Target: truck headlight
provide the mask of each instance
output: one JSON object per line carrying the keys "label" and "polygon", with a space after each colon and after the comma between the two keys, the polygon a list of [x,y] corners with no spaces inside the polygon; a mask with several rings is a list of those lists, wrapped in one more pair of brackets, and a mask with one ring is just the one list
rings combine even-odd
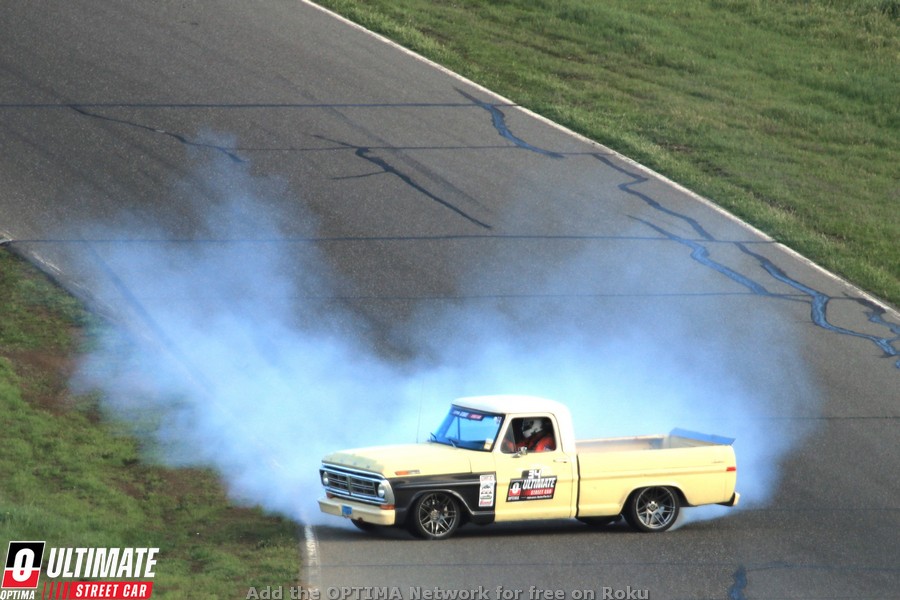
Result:
{"label": "truck headlight", "polygon": [[383,482],[378,484],[377,489],[377,494],[379,498],[383,499],[385,498],[387,489],[384,483]]}
{"label": "truck headlight", "polygon": [[328,487],[329,483],[329,478],[328,473],[323,471],[321,474],[321,481],[323,486]]}

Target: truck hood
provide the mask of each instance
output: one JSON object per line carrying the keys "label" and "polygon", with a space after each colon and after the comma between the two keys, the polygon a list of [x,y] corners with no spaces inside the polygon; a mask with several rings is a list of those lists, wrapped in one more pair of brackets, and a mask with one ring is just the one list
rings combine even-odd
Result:
{"label": "truck hood", "polygon": [[323,457],[323,463],[357,469],[381,474],[388,478],[406,475],[428,475],[454,473],[472,473],[471,463],[468,455],[475,451],[451,447],[446,444],[430,443],[383,446],[338,451]]}

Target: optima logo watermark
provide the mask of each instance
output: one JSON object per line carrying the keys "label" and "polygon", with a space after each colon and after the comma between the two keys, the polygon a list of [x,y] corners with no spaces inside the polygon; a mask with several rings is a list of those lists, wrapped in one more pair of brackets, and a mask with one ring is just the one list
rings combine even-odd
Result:
{"label": "optima logo watermark", "polygon": [[[45,545],[45,541],[10,541],[8,548],[1,590],[33,590],[37,588],[39,581],[41,563]],[[0,598],[13,598],[19,595],[7,596],[4,592],[0,592]],[[22,597],[34,597],[32,593]]]}
{"label": "optima logo watermark", "polygon": [[[54,581],[44,581],[40,593],[41,600],[146,599],[152,596],[153,582],[145,580],[153,578],[159,548],[50,548],[46,576]],[[0,596],[0,600],[35,600],[40,581],[41,569],[46,543],[42,541],[11,541],[8,548]],[[81,578],[99,578],[113,579],[104,581],[77,581]]]}

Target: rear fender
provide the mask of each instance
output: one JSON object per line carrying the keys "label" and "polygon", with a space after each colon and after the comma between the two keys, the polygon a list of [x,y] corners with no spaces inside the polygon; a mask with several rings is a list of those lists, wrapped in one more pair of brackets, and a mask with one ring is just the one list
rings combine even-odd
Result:
{"label": "rear fender", "polygon": [[627,502],[639,491],[650,488],[664,487],[674,491],[681,507],[688,507],[695,506],[688,502],[684,493],[678,485],[670,482],[656,482],[646,485],[642,485],[631,490],[624,499],[621,504],[620,511],[624,511]]}

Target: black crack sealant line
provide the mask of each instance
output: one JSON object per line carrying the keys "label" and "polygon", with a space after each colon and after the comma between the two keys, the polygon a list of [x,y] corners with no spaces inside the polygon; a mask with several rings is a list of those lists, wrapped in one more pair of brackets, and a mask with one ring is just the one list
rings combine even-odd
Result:
{"label": "black crack sealant line", "polygon": [[518,147],[545,156],[556,159],[562,159],[566,157],[562,154],[537,147],[521,139],[513,134],[506,124],[505,115],[496,105],[481,101],[476,98],[457,88],[457,92],[469,100],[477,106],[489,112],[491,116],[493,126],[501,136],[510,141]]}
{"label": "black crack sealant line", "polygon": [[637,190],[630,189],[631,187],[648,181],[648,178],[632,172],[616,164],[606,156],[594,153],[590,155],[610,168],[632,178],[632,181],[621,184],[617,187],[624,192],[641,200],[652,208],[681,220],[688,224],[700,237],[710,241],[715,241],[715,238],[696,220],[688,216],[665,207],[656,200],[645,194]]}
{"label": "black crack sealant line", "polygon": [[140,129],[161,135],[170,137],[187,146],[216,150],[229,158],[232,162],[239,163],[245,163],[247,161],[234,153],[232,149],[225,146],[208,143],[192,140],[181,134],[123,119],[116,118],[91,112],[79,105],[71,104],[67,106],[79,114],[84,116]]}
{"label": "black crack sealant line", "polygon": [[755,295],[774,296],[761,284],[710,258],[710,254],[708,248],[702,244],[695,241],[677,236],[650,222],[642,219],[635,219],[663,235],[676,242],[691,248],[691,258],[703,265],[714,270],[745,287]]}
{"label": "black crack sealant line", "polygon": [[[454,212],[479,227],[490,230],[492,226],[467,213],[457,206],[433,193],[418,183],[410,176],[402,172],[385,160],[372,154],[372,149],[365,146],[358,146],[317,135],[315,137],[338,145],[345,148],[354,150],[356,156],[378,167],[379,171],[357,176],[355,178],[367,177],[375,175],[386,174],[395,176],[405,184],[437,203]],[[351,177],[340,177],[339,179],[348,179]]]}
{"label": "black crack sealant line", "polygon": [[[900,370],[900,325],[890,323],[884,319],[885,310],[861,298],[852,298],[866,308],[869,322],[887,328],[893,335],[884,337],[865,333],[832,324],[828,320],[827,307],[832,298],[826,294],[792,278],[767,258],[749,249],[745,243],[733,242],[741,251],[757,260],[760,266],[774,279],[795,289],[809,298],[811,320],[817,326],[830,332],[866,340],[874,344],[883,352],[885,357],[895,359],[894,366]],[[793,300],[797,296],[771,293],[761,284],[711,259],[709,250],[703,243],[678,236],[644,220],[635,219],[671,239],[692,249],[691,258],[742,285],[755,295]],[[647,181],[647,179],[618,165],[604,155],[592,154],[595,158],[611,168],[633,179],[617,186],[623,192],[639,199],[654,209],[684,221],[703,239],[713,243],[718,241],[694,219],[665,207],[656,200],[630,187]]]}
{"label": "black crack sealant line", "polygon": [[737,243],[738,248],[743,252],[757,259],[762,267],[774,278],[802,292],[810,297],[811,311],[811,319],[818,326],[829,331],[870,341],[883,351],[886,358],[897,358],[895,365],[900,370],[900,351],[893,345],[900,341],[900,325],[891,324],[883,319],[884,310],[862,299],[855,299],[868,309],[866,313],[870,322],[886,327],[893,333],[893,337],[881,337],[852,330],[831,324],[827,318],[827,307],[831,298],[825,294],[815,289],[805,285],[790,277],[767,258],[750,250],[743,243]]}
{"label": "black crack sealant line", "polygon": [[748,585],[747,572],[745,567],[742,565],[734,572],[733,577],[734,581],[732,586],[728,589],[728,600],[745,600],[744,591]]}

